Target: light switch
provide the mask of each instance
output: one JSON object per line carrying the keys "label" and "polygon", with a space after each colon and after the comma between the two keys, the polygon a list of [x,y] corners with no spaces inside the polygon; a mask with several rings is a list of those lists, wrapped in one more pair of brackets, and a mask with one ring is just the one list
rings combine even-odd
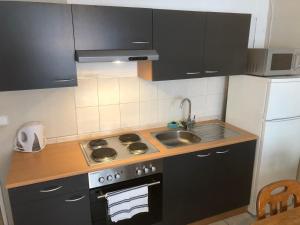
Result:
{"label": "light switch", "polygon": [[8,117],[6,116],[0,116],[0,126],[7,126],[9,124]]}

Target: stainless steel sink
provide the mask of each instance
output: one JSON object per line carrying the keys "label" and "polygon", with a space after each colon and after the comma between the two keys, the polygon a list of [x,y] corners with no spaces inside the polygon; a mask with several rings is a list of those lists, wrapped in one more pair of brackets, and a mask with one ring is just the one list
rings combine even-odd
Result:
{"label": "stainless steel sink", "polygon": [[201,142],[201,138],[196,135],[192,133],[187,131],[178,130],[176,131],[166,131],[155,134],[155,137],[163,144],[168,147],[177,147],[189,145],[199,143]]}
{"label": "stainless steel sink", "polygon": [[229,138],[240,135],[239,133],[229,128],[228,128],[221,124],[215,123],[209,123],[211,124],[195,125],[190,131],[180,130],[170,130],[162,131],[158,133],[152,133],[152,135],[168,148],[172,148],[189,145],[200,143],[205,143],[224,139]]}

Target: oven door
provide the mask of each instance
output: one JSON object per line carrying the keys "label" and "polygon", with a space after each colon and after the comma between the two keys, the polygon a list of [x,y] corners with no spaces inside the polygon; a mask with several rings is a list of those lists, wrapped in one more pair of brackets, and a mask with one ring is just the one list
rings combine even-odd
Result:
{"label": "oven door", "polygon": [[[157,174],[153,175],[131,180],[122,182],[98,188],[92,189],[90,191],[91,209],[93,225],[129,225],[136,224],[151,225],[162,221],[162,174]],[[148,187],[149,192],[148,194],[149,212],[145,213],[141,213],[136,215],[130,219],[125,220],[114,223],[111,220],[108,214],[108,210],[107,201],[105,198],[97,198],[109,192],[110,192],[142,185],[147,184],[152,184],[156,184]]]}

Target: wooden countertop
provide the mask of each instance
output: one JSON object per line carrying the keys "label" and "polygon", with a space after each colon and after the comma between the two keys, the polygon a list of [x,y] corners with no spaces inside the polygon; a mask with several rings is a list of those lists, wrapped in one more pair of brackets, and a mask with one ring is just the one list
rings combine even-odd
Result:
{"label": "wooden countertop", "polygon": [[146,155],[135,156],[129,159],[119,160],[114,161],[93,166],[88,165],[82,152],[79,141],[76,141],[47,145],[43,151],[36,153],[29,153],[13,152],[11,163],[6,181],[6,187],[8,189],[61,178],[82,174],[94,171],[117,167],[129,164],[177,155],[181,154],[209,149],[257,139],[257,136],[233,126],[222,122],[218,120],[212,120],[198,123],[200,124],[219,123],[237,132],[241,135],[207,143],[202,143],[170,149],[167,148],[154,138],[151,133],[166,130],[166,127],[150,129],[139,131],[136,132],[142,136],[159,150],[159,152]]}
{"label": "wooden countertop", "polygon": [[298,208],[291,209],[285,212],[272,216],[268,217],[268,218],[257,221],[252,225],[299,225],[300,223],[300,207],[296,207]]}

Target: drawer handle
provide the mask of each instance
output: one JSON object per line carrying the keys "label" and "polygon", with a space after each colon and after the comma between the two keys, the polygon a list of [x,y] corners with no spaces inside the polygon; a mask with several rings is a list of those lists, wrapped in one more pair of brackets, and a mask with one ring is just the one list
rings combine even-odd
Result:
{"label": "drawer handle", "polygon": [[196,75],[202,73],[200,72],[187,72],[186,75]]}
{"label": "drawer handle", "polygon": [[134,44],[149,44],[151,42],[143,41],[134,41],[130,43]]}
{"label": "drawer handle", "polygon": [[212,154],[210,153],[208,154],[203,154],[195,155],[199,158],[205,158],[210,156]]}
{"label": "drawer handle", "polygon": [[82,196],[74,199],[68,199],[64,201],[66,202],[76,202],[81,200],[85,198],[85,195]]}
{"label": "drawer handle", "polygon": [[205,73],[210,74],[218,73],[220,71],[214,70],[206,70]]}
{"label": "drawer handle", "polygon": [[226,150],[224,151],[218,151],[215,153],[220,154],[226,154],[230,152],[230,150]]}
{"label": "drawer handle", "polygon": [[53,81],[56,83],[61,83],[74,81],[76,79],[57,79]]}
{"label": "drawer handle", "polygon": [[57,191],[62,188],[63,188],[63,186],[59,186],[51,189],[44,190],[40,190],[41,193],[47,193]]}

